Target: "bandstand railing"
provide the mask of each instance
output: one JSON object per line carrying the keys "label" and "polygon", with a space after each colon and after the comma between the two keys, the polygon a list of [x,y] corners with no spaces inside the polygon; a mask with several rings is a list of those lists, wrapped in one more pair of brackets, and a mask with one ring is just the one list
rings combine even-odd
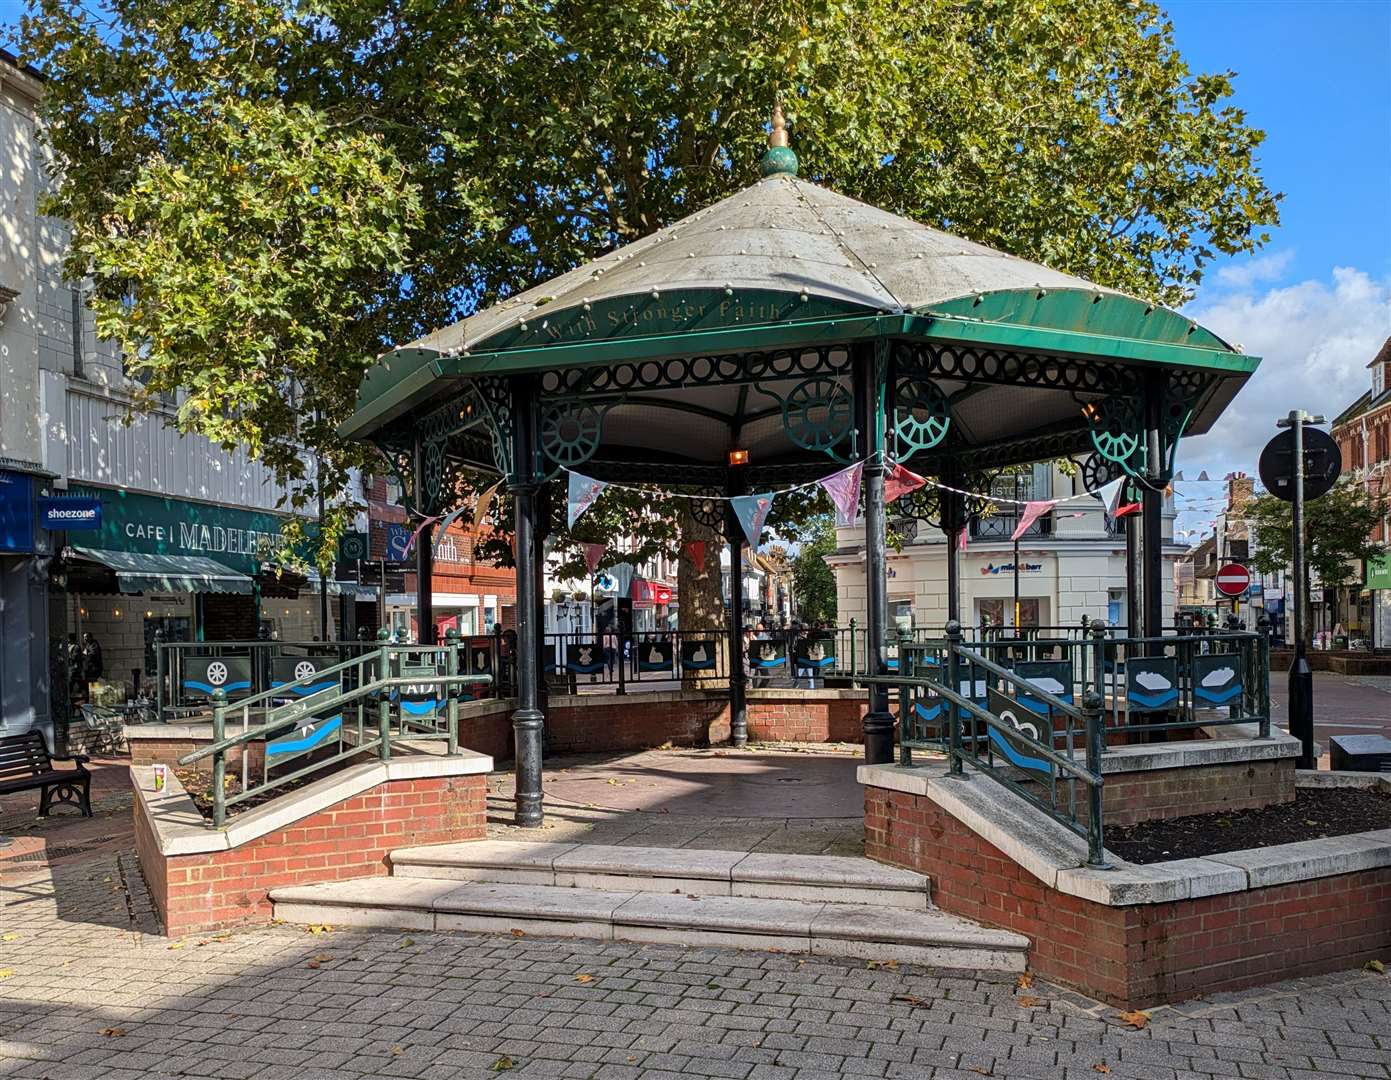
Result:
{"label": "bandstand railing", "polygon": [[1095,622],[1082,634],[990,633],[970,642],[954,622],[942,637],[926,641],[919,635],[901,634],[887,673],[872,673],[868,664],[851,674],[858,685],[881,685],[896,693],[901,764],[913,767],[915,750],[946,756],[950,773],[978,772],[1007,787],[1065,827],[1087,839],[1091,864],[1102,865],[1104,807],[1101,757],[1109,745],[1248,724],[1257,738],[1270,736],[1268,633],[1210,629],[1152,637],[1132,637]]}
{"label": "bandstand railing", "polygon": [[[445,754],[458,754],[458,710],[461,699],[472,689],[491,685],[491,676],[462,671],[460,645],[454,641],[444,646],[377,646],[372,651],[271,690],[229,703],[226,691],[219,689],[211,694],[212,742],[178,759],[181,766],[212,757],[212,827],[222,827],[229,807],[252,800],[264,800],[314,775],[333,771],[355,759],[372,755],[385,762],[392,759],[393,744],[442,741]],[[228,761],[235,754],[240,779],[236,790],[228,793]],[[228,735],[228,722],[240,719],[240,730]],[[253,764],[253,749],[259,750],[259,763]]]}

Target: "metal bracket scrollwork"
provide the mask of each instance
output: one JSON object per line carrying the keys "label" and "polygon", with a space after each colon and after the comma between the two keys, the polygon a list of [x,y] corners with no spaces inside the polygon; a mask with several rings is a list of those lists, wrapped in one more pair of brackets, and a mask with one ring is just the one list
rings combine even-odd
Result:
{"label": "metal bracket scrollwork", "polygon": [[506,479],[514,479],[513,444],[513,427],[510,388],[505,380],[495,376],[481,376],[472,380],[471,386],[478,402],[486,415],[491,436],[494,462],[499,473]]}
{"label": "metal bracket scrollwork", "polygon": [[914,379],[900,379],[896,388],[893,401],[894,421],[893,435],[896,460],[903,462],[912,458],[915,454],[936,446],[947,436],[951,421],[949,405],[944,395],[933,382]]}
{"label": "metal bracket scrollwork", "polygon": [[1162,451],[1165,480],[1172,478],[1179,441],[1190,423],[1200,400],[1211,384],[1211,377],[1201,372],[1186,370],[1171,373],[1166,383],[1163,408],[1163,443]]}
{"label": "metal bracket scrollwork", "polygon": [[848,463],[850,459],[837,452],[835,448],[850,437],[853,425],[853,398],[848,389],[836,378],[818,375],[803,379],[790,390],[785,398],[760,385],[758,391],[780,401],[784,431],[792,443],[804,449],[823,452],[838,462]]}
{"label": "metal bracket scrollwork", "polygon": [[1137,477],[1144,473],[1148,457],[1144,436],[1144,427],[1137,402],[1128,397],[1110,397],[1098,403],[1088,403],[1082,409],[1091,426],[1090,436],[1096,450],[1102,457],[1120,467],[1128,476]]}
{"label": "metal bracket scrollwork", "polygon": [[612,404],[601,405],[579,402],[562,402],[549,405],[542,416],[540,439],[543,452],[553,467],[546,476],[548,480],[563,470],[574,468],[591,459],[601,443],[604,419]]}

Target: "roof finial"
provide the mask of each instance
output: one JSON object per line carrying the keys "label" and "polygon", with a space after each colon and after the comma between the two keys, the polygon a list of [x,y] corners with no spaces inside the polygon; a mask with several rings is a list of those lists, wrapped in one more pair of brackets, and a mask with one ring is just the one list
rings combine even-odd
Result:
{"label": "roof finial", "polygon": [[774,106],[771,119],[771,130],[768,136],[768,148],[760,162],[761,176],[770,177],[778,175],[797,176],[798,159],[789,146],[789,140],[780,100]]}

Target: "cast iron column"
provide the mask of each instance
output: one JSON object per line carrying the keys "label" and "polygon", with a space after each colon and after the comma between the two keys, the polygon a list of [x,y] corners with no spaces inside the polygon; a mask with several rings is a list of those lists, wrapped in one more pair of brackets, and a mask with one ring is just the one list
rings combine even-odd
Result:
{"label": "cast iron column", "polygon": [[1305,643],[1308,594],[1308,574],[1305,555],[1305,497],[1304,425],[1308,416],[1301,409],[1289,413],[1288,424],[1293,430],[1292,551],[1293,593],[1294,657],[1288,675],[1289,730],[1301,743],[1301,751],[1295,767],[1307,770],[1317,769],[1318,763],[1314,755],[1313,700],[1312,669],[1308,661]]}
{"label": "cast iron column", "polygon": [[[417,594],[416,602],[418,633],[418,643],[424,645],[435,645],[433,614],[433,544],[432,539],[433,525],[421,528],[416,539]],[[418,434],[415,439],[413,481],[415,508],[422,518],[427,516],[423,491],[424,479],[424,453],[421,439]]]}
{"label": "cast iron column", "polygon": [[[745,542],[742,526],[732,508],[732,504],[726,503],[725,527],[730,559],[730,613],[728,622],[729,640],[730,736],[732,745],[743,748],[747,743],[746,671],[745,666],[742,573]],[[730,466],[726,483],[726,495],[733,496],[747,494],[747,479],[742,466]]]}
{"label": "cast iron column", "polygon": [[1149,461],[1142,501],[1143,529],[1143,605],[1144,637],[1159,638],[1163,631],[1162,514],[1165,484],[1162,422],[1164,390],[1163,376],[1153,376],[1145,381],[1145,419]]}
{"label": "cast iron column", "polygon": [[[886,536],[884,387],[887,376],[887,348],[876,342],[855,347],[856,402],[860,408],[860,428],[864,449],[864,458],[867,625],[867,659],[870,675],[881,676],[887,674],[886,648],[887,594],[885,547]],[[887,684],[871,682],[869,690],[869,709],[864,719],[865,759],[868,764],[892,763],[894,756],[894,718],[889,709]]]}
{"label": "cast iron column", "polygon": [[538,683],[539,679],[540,628],[536,616],[540,587],[537,552],[536,413],[533,383],[527,377],[516,376],[511,379],[511,408],[513,424],[513,457],[511,490],[514,498],[514,561],[517,577],[517,707],[512,716],[515,745],[515,824],[525,827],[539,827],[542,823],[542,739],[544,716],[539,707]]}
{"label": "cast iron column", "polygon": [[[1138,538],[1135,531],[1136,523],[1132,514],[1118,520],[1125,538],[1126,600],[1126,627],[1124,636],[1139,637],[1141,632],[1138,562]],[[1126,500],[1122,496],[1121,503]]]}
{"label": "cast iron column", "polygon": [[[968,527],[963,497],[955,492],[942,492],[942,518],[947,527],[947,589],[948,621],[960,622],[959,550],[960,532]],[[948,485],[955,488],[962,488],[960,470],[953,464],[947,468]]]}

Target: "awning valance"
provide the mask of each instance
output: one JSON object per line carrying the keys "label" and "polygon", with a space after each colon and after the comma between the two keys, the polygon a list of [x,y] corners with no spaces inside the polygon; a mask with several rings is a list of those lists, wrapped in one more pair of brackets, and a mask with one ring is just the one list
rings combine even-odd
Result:
{"label": "awning valance", "polygon": [[121,593],[134,593],[152,591],[250,594],[254,591],[251,577],[236,572],[210,558],[199,556],[171,555],[118,551],[74,546],[68,550],[76,557],[105,566],[115,573]]}

